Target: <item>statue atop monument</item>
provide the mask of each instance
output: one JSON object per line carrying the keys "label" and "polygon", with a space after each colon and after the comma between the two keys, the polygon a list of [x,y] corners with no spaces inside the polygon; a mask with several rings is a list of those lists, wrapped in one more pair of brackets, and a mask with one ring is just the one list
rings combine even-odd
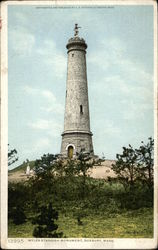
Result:
{"label": "statue atop monument", "polygon": [[77,25],[79,24],[75,24],[74,33],[75,38],[77,35],[78,37],[79,30],[77,29],[82,28]]}

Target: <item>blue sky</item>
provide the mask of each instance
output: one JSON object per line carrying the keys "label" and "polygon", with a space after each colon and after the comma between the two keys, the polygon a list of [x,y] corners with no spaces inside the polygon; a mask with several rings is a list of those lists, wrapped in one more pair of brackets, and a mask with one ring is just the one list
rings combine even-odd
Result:
{"label": "blue sky", "polygon": [[66,43],[73,35],[74,24],[78,23],[81,27],[79,35],[85,39],[88,45],[87,54],[87,70],[89,97],[91,129],[93,133],[93,142],[95,154],[102,156],[102,152],[107,159],[115,159],[115,155],[122,152],[122,146],[128,146],[129,143],[135,147],[139,147],[141,140],[147,141],[148,136],[153,136],[153,21],[153,6],[114,6],[110,8],[38,8],[38,6],[10,5],[8,9],[8,85],[9,143],[11,148],[16,148],[19,156],[19,161],[11,167],[15,167],[28,158],[30,160],[37,159],[45,153],[59,153],[61,144],[61,133],[63,132],[67,61]]}

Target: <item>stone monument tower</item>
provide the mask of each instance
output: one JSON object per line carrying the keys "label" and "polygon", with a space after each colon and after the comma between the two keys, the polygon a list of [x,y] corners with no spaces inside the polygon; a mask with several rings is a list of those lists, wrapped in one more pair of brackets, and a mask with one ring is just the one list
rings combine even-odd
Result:
{"label": "stone monument tower", "polygon": [[74,33],[74,37],[69,39],[68,44],[66,45],[68,56],[67,74],[66,97],[65,106],[64,127],[64,131],[62,135],[61,156],[72,158],[78,153],[82,150],[89,153],[93,154],[92,134],[90,130],[90,121],[89,112],[88,93],[87,78],[86,65],[86,51],[87,45],[84,39],[78,36],[78,30],[80,27],[75,23]]}

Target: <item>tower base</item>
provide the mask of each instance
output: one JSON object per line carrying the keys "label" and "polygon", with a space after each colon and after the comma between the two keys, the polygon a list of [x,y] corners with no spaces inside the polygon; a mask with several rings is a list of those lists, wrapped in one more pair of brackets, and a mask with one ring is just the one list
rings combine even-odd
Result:
{"label": "tower base", "polygon": [[92,134],[91,132],[79,131],[65,131],[67,132],[63,132],[62,137],[61,154],[64,157],[74,158],[76,155],[76,153],[80,153],[81,151],[81,150],[87,153],[89,153],[93,156],[94,154],[93,149],[92,138]]}

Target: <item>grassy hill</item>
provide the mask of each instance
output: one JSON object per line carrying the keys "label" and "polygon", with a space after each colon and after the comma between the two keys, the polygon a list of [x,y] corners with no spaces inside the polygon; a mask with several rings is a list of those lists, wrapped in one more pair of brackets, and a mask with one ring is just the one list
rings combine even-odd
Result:
{"label": "grassy hill", "polygon": [[[98,179],[106,179],[109,177],[115,177],[116,175],[111,168],[112,163],[116,162],[113,160],[105,160],[105,161],[100,164],[102,165],[95,165],[93,168],[88,171],[88,173],[90,176],[90,177]],[[19,166],[13,169],[8,171],[8,181],[11,182],[20,182],[25,180],[28,179],[26,173],[27,163],[24,163]],[[32,169],[35,165],[35,161],[29,161],[30,169]]]}
{"label": "grassy hill", "polygon": [[[14,173],[18,171],[20,172],[24,172],[26,170],[27,164],[28,163],[24,163],[15,168],[11,170],[9,170],[9,173]],[[31,161],[29,162],[30,168],[31,169],[34,167],[35,163],[35,161]]]}
{"label": "grassy hill", "polygon": [[[26,163],[21,165],[9,172],[8,199],[8,233],[9,237],[21,237],[32,238],[34,229],[37,225],[34,225],[34,219],[38,217],[40,210],[42,215],[43,207],[47,208],[49,203],[53,203],[53,207],[58,213],[59,217],[57,223],[59,232],[63,232],[63,237],[70,238],[153,238],[153,191],[148,186],[137,182],[133,188],[125,188],[118,178],[109,181],[106,177],[114,175],[111,168],[112,160],[106,160],[100,165],[95,167],[90,171],[90,175],[85,178],[80,175],[72,175],[69,173],[65,176],[59,175],[57,179],[50,175],[35,180],[30,178],[25,172],[27,165]],[[21,210],[27,218],[18,224],[16,219],[21,217]],[[32,169],[35,163],[31,160],[30,165]]]}

